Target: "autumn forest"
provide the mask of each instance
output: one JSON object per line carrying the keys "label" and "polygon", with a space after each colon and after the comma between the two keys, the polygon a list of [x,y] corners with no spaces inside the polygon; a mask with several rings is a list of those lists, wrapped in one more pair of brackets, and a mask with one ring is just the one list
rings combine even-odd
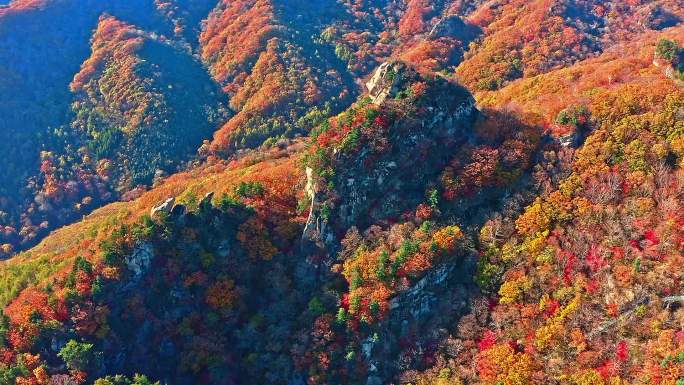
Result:
{"label": "autumn forest", "polygon": [[0,385],[348,385],[684,385],[684,2],[669,0],[0,0]]}

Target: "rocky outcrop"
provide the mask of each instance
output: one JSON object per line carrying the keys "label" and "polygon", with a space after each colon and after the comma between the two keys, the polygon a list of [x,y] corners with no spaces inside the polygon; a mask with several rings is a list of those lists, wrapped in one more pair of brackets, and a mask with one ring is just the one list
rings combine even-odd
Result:
{"label": "rocky outcrop", "polygon": [[478,27],[464,22],[462,18],[457,15],[451,15],[443,18],[433,27],[428,36],[430,39],[437,39],[445,37],[456,39],[463,42],[469,42],[479,35],[481,32]]}
{"label": "rocky outcrop", "polygon": [[159,215],[171,213],[175,203],[175,197],[169,197],[169,198],[157,205],[153,207],[150,211],[150,217],[154,218],[159,216]]}
{"label": "rocky outcrop", "polygon": [[334,238],[327,230],[326,222],[320,214],[321,207],[320,207],[318,187],[313,174],[313,170],[310,166],[306,168],[307,183],[305,189],[307,196],[310,200],[310,206],[309,213],[306,224],[304,228],[302,238],[304,247],[308,246],[312,243],[319,248],[324,248],[332,242]]}
{"label": "rocky outcrop", "polygon": [[559,136],[555,138],[559,145],[566,148],[579,148],[582,144],[586,138],[586,134],[585,130],[580,127],[578,127],[571,132],[564,135]]}
{"label": "rocky outcrop", "polygon": [[131,273],[134,280],[138,279],[144,275],[150,267],[154,254],[152,245],[148,243],[141,243],[136,246],[134,250],[130,255],[126,257],[125,262],[128,269]]}
{"label": "rocky outcrop", "polygon": [[335,217],[339,227],[346,228],[353,225],[364,227],[371,223],[397,215],[405,208],[414,205],[425,197],[425,182],[433,177],[444,165],[448,157],[459,147],[472,139],[472,125],[478,113],[473,99],[465,89],[442,78],[425,79],[410,67],[402,63],[385,63],[375,72],[373,86],[378,96],[376,100],[384,98],[383,107],[392,110],[405,108],[400,104],[396,104],[394,98],[401,93],[414,92],[413,86],[420,83],[428,84],[423,100],[409,101],[407,108],[417,108],[416,114],[407,114],[393,123],[389,129],[388,139],[392,149],[382,154],[374,154],[370,148],[363,146],[359,152],[350,156],[339,154],[336,158],[335,194],[340,197]]}
{"label": "rocky outcrop", "polygon": [[368,95],[374,104],[381,104],[389,97],[393,97],[398,90],[397,85],[398,81],[397,74],[394,67],[390,63],[386,62],[378,67],[371,78],[366,84]]}
{"label": "rocky outcrop", "polygon": [[472,303],[480,294],[479,289],[472,279],[476,269],[476,257],[472,254],[458,261],[441,264],[433,269],[412,287],[391,300],[390,305],[390,315],[378,329],[385,331],[376,339],[383,342],[379,344],[369,339],[362,343],[364,357],[376,368],[372,375],[379,378],[389,378],[401,368],[401,340],[413,339],[413,350],[427,350],[429,345],[457,323],[460,318],[469,312]]}
{"label": "rocky outcrop", "polygon": [[442,286],[454,269],[455,265],[451,264],[446,264],[432,270],[411,288],[397,297],[390,301],[390,310],[405,309],[410,314],[412,319],[417,321],[423,318],[431,312],[433,305],[437,302],[437,298],[432,291],[437,287]]}
{"label": "rocky outcrop", "polygon": [[208,192],[200,201],[198,205],[200,212],[207,212],[213,207],[212,204],[212,200],[214,196],[214,192]]}

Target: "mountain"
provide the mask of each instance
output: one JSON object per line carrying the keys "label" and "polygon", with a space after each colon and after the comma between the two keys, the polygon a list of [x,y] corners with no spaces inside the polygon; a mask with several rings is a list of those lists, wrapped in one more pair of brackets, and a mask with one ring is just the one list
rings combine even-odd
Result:
{"label": "mountain", "polygon": [[[92,55],[83,63],[69,87],[74,95],[72,128],[86,137],[85,144],[94,161],[98,161],[98,172],[110,176],[116,185],[133,186],[151,182],[156,171],[172,172],[174,165],[187,159],[216,128],[222,100],[221,93],[200,64],[188,56],[176,52],[174,45],[138,30],[133,26],[119,21],[113,17],[102,17],[92,37]],[[114,170],[110,170],[103,162],[111,162]]]}
{"label": "mountain", "polygon": [[[164,41],[160,34],[172,29],[152,2],[84,2],[66,1],[17,1],[0,11],[0,27],[3,37],[0,47],[2,82],[0,86],[2,98],[2,151],[9,159],[0,178],[0,220],[6,231],[0,242],[12,249],[22,249],[32,245],[50,230],[75,219],[104,203],[111,201],[140,183],[149,183],[155,171],[175,171],[181,160],[187,160],[214,131],[214,120],[221,120],[223,97],[198,60],[178,44]],[[196,126],[196,135],[187,136],[185,147],[174,145],[159,153],[156,161],[144,155],[151,147],[174,139],[166,127],[158,133],[136,136],[125,149],[113,142],[123,141],[116,133],[124,129],[154,130],[152,119],[179,127]],[[117,150],[141,153],[130,159],[114,159],[107,153]],[[197,98],[200,111],[184,109],[186,97]],[[106,80],[105,69],[118,75],[123,66],[130,78],[111,76]],[[110,20],[117,17],[131,21],[123,27]],[[93,86],[108,81],[119,85],[103,83],[107,96]],[[111,177],[101,173],[107,168],[128,170],[114,171]],[[131,160],[145,165],[122,165]],[[109,166],[97,163],[105,160],[116,164]],[[192,83],[179,77],[194,78]],[[145,124],[132,122],[146,120]]]}
{"label": "mountain", "polygon": [[414,384],[564,384],[573,385],[644,384],[677,385],[684,383],[684,172],[684,6],[677,0],[583,1],[546,0],[332,1],[264,0],[128,0],[124,1],[18,0],[0,8],[0,149],[7,159],[0,176],[0,282],[0,384]]}
{"label": "mountain", "polygon": [[[309,5],[285,1],[224,1],[219,3],[206,21],[206,28],[200,36],[202,57],[209,66],[211,73],[231,97],[230,106],[238,113],[215,133],[211,149],[215,152],[225,153],[240,148],[258,146],[270,138],[287,137],[305,134],[329,114],[338,112],[348,101],[353,85],[353,78],[337,69],[344,66],[329,47],[316,41],[318,24],[326,22],[329,14],[307,9],[313,16],[302,14]],[[336,4],[333,0],[319,4],[320,9],[331,13]],[[288,25],[287,19],[292,17],[310,22],[299,22],[294,26]]]}

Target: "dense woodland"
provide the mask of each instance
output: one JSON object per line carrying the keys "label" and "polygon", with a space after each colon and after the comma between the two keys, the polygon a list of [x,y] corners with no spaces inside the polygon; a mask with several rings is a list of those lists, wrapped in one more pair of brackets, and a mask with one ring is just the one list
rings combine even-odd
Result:
{"label": "dense woodland", "polygon": [[471,0],[128,0],[124,1],[16,0],[0,8],[0,155],[0,258],[0,371],[0,384],[45,385],[261,384],[472,385],[684,385],[684,5],[678,0]]}

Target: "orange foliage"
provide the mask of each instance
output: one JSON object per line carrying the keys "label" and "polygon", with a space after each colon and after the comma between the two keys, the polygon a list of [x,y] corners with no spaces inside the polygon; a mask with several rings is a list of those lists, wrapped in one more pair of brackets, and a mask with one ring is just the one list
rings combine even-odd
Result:
{"label": "orange foliage", "polygon": [[421,40],[409,47],[402,50],[400,59],[413,64],[424,71],[439,71],[444,69],[449,65],[454,63],[457,55],[460,51],[461,46],[460,42],[448,37],[443,37],[436,40]]}
{"label": "orange foliage", "polygon": [[442,252],[449,254],[454,252],[458,244],[458,241],[462,240],[464,236],[461,230],[456,226],[448,226],[438,231],[433,235],[433,239],[436,244]]}
{"label": "orange foliage", "polygon": [[407,10],[400,21],[398,30],[399,34],[406,37],[410,37],[418,33],[425,32],[427,19],[432,12],[432,7],[430,1],[426,0],[410,0],[408,3]]}
{"label": "orange foliage", "polygon": [[349,299],[351,304],[357,301],[357,306],[350,306],[350,314],[358,319],[363,318],[370,321],[382,318],[388,309],[388,300],[398,292],[406,288],[409,278],[417,278],[430,269],[441,256],[454,255],[464,235],[458,226],[449,226],[434,230],[417,229],[410,223],[396,224],[381,236],[381,242],[371,249],[361,246],[353,252],[353,256],[345,260],[343,267],[343,275],[350,285]]}
{"label": "orange foliage", "polygon": [[510,344],[497,344],[490,348],[483,351],[478,355],[476,363],[479,375],[481,380],[487,383],[501,383],[509,385],[524,385],[532,383],[532,378],[533,372],[537,367],[531,356],[523,352],[516,352]]}
{"label": "orange foliage", "polygon": [[[100,19],[98,26],[93,35],[92,42],[92,55],[83,63],[80,71],[75,75],[70,87],[73,92],[77,92],[88,91],[84,88],[97,72],[102,70],[105,61],[114,53],[118,56],[130,55],[141,47],[144,39],[140,36],[136,36],[132,26],[114,18],[105,16]],[[119,69],[118,75],[122,77],[122,83],[134,82],[136,76],[134,72],[136,61],[130,59],[122,61],[123,67]]]}
{"label": "orange foliage", "polygon": [[208,18],[206,28],[200,36],[200,41],[202,45],[202,56],[204,60],[212,64],[212,73],[219,82],[226,83],[226,91],[231,94],[241,87],[252,63],[256,60],[259,53],[264,50],[269,39],[278,35],[279,27],[275,24],[272,3],[268,0],[244,0],[234,1],[222,0],[219,7]]}
{"label": "orange foliage", "polygon": [[270,260],[278,253],[278,249],[270,242],[264,223],[256,218],[251,218],[240,226],[237,236],[238,241],[240,241],[243,247],[251,258],[255,259]]}
{"label": "orange foliage", "polygon": [[[530,77],[569,65],[578,61],[589,58],[607,48],[633,39],[636,34],[644,32],[652,5],[644,3],[625,4],[621,1],[584,0],[575,2],[540,0],[531,1],[507,0],[495,7],[485,4],[468,17],[471,22],[484,28],[484,38],[481,44],[473,47],[457,71],[465,83],[478,90],[489,90],[501,88],[507,81],[522,77]],[[592,22],[585,24],[567,23],[571,19],[567,14],[580,14]],[[680,15],[684,14],[681,4],[668,1],[667,8]],[[608,31],[595,29],[601,23],[609,25]],[[610,15],[603,14],[600,9],[613,8]]]}
{"label": "orange foliage", "polygon": [[237,299],[238,295],[233,281],[228,279],[224,279],[222,280],[218,280],[207,289],[205,301],[208,305],[217,310],[223,309],[224,310],[230,310]]}
{"label": "orange foliage", "polygon": [[5,313],[13,324],[18,325],[28,324],[34,315],[39,315],[41,320],[48,321],[54,320],[61,321],[65,320],[65,315],[64,310],[60,307],[64,305],[58,306],[58,310],[55,310],[50,303],[48,294],[37,288],[30,288],[21,292],[19,296],[7,306]]}

